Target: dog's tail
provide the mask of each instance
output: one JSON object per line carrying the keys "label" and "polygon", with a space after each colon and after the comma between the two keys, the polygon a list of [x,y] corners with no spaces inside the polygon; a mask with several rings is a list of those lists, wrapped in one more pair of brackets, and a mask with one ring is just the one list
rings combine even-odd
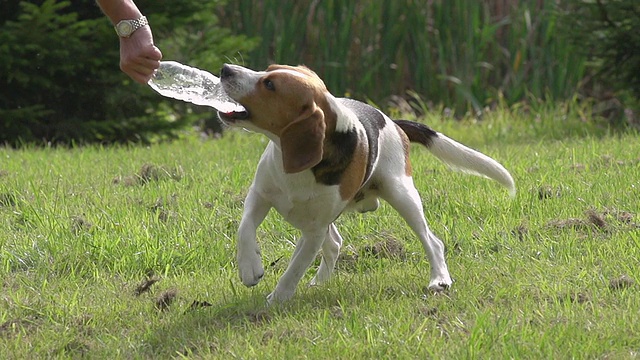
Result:
{"label": "dog's tail", "polygon": [[428,148],[431,153],[455,170],[493,179],[507,188],[511,196],[515,196],[516,190],[513,178],[507,170],[498,162],[486,155],[465,146],[435,131],[424,124],[403,120],[393,120],[406,134],[411,142],[416,142],[421,144]]}

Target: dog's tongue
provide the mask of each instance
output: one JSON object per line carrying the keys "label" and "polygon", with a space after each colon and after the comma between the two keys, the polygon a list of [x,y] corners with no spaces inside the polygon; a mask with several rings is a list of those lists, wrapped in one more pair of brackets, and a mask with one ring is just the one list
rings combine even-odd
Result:
{"label": "dog's tongue", "polygon": [[232,114],[236,113],[240,114],[247,113],[243,106],[234,101],[225,93],[221,84],[219,78],[206,71],[191,67],[172,61],[162,61],[154,76],[149,80],[148,85],[163,96],[178,99],[198,105],[210,106],[225,114]]}
{"label": "dog's tongue", "polygon": [[[219,111],[220,113],[224,115],[226,119],[239,120],[244,120],[248,118],[249,117],[249,113],[243,107],[242,110],[229,111],[227,112],[223,111]],[[241,104],[240,107],[242,107]]]}

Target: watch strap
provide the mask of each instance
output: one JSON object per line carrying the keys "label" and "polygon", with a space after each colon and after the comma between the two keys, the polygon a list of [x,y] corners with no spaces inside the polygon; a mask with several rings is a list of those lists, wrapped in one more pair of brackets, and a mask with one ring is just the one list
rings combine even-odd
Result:
{"label": "watch strap", "polygon": [[[130,20],[123,20],[121,21],[115,26],[116,32],[120,37],[124,37],[127,38],[131,36],[136,30],[145,26],[149,24],[148,20],[147,20],[146,16],[139,17],[141,18]],[[129,30],[128,34],[124,34],[120,33],[119,29],[119,25],[124,22],[127,23],[131,26],[130,32]]]}

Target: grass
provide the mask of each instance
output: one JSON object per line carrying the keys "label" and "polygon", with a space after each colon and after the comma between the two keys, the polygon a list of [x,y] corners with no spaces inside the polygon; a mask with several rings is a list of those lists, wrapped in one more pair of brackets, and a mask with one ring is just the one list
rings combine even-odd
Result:
{"label": "grass", "polygon": [[373,215],[346,214],[337,221],[346,242],[335,278],[326,285],[310,288],[301,284],[295,299],[281,306],[265,309],[264,300],[285,268],[298,233],[272,213],[259,230],[266,272],[263,282],[251,289],[241,286],[235,265],[234,236],[241,215],[243,198],[266,140],[260,136],[232,130],[221,140],[203,142],[194,138],[149,147],[0,149],[0,358],[278,358],[637,358],[640,351],[639,289],[640,227],[637,202],[640,197],[640,148],[636,134],[611,134],[580,120],[580,111],[549,107],[536,110],[503,110],[487,114],[482,121],[452,122],[431,115],[425,120],[437,129],[498,159],[513,173],[520,193],[513,200],[495,183],[449,171],[421,148],[413,147],[414,175],[431,227],[445,242],[454,285],[445,295],[427,292],[428,266],[417,240],[394,211],[385,205]]}

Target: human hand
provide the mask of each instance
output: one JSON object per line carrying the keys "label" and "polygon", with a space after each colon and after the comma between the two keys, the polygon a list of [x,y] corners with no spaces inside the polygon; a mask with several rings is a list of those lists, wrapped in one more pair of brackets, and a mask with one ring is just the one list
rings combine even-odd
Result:
{"label": "human hand", "polygon": [[154,45],[152,33],[149,26],[145,26],[135,31],[129,38],[120,38],[120,69],[137,82],[142,84],[146,84],[152,76],[155,70],[159,67],[162,54],[160,50]]}

